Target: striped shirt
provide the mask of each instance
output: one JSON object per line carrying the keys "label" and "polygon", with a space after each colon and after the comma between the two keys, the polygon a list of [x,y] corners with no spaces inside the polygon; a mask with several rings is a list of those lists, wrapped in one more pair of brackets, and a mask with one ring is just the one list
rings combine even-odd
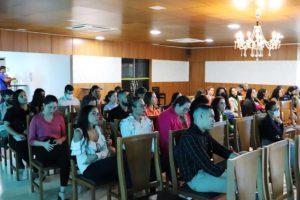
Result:
{"label": "striped shirt", "polygon": [[210,136],[208,132],[202,132],[196,125],[192,124],[190,128],[182,135],[178,144],[175,149],[174,155],[181,173],[183,180],[187,182],[191,181],[193,177],[197,174],[199,170],[204,170],[205,172],[217,177],[218,177],[224,172],[224,168],[213,163],[212,160],[213,153],[214,153],[226,159],[229,157],[232,152],[228,149],[220,144]]}

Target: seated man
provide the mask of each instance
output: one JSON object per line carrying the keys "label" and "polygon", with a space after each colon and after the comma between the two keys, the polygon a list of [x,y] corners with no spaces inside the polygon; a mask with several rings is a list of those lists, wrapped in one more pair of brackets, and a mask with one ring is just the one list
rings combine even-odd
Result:
{"label": "seated man", "polygon": [[179,143],[175,149],[175,157],[183,179],[192,190],[199,192],[211,192],[226,193],[226,172],[224,168],[213,163],[212,160],[213,153],[217,154],[225,159],[236,156],[233,152],[220,144],[210,136],[208,131],[213,127],[214,119],[214,113],[210,106],[206,105],[199,105],[192,108],[190,112],[193,117],[192,125],[190,127],[181,137]]}
{"label": "seated man", "polygon": [[74,89],[72,85],[66,85],[64,91],[64,96],[60,98],[59,98],[58,102],[58,106],[69,106],[71,105],[76,106],[80,106],[80,102],[77,98],[73,97],[73,91]]}
{"label": "seated man", "polygon": [[119,104],[119,105],[111,110],[110,111],[108,116],[108,120],[109,122],[113,122],[115,118],[116,119],[121,120],[127,118],[129,115],[127,104],[127,98],[128,92],[124,90],[121,90],[117,95],[118,100]]}
{"label": "seated man", "polygon": [[8,89],[3,92],[3,101],[0,105],[0,147],[5,147],[6,149],[8,142],[8,133],[5,128],[5,126],[3,120],[6,113],[9,108],[12,107],[12,103],[13,91],[9,89]]}

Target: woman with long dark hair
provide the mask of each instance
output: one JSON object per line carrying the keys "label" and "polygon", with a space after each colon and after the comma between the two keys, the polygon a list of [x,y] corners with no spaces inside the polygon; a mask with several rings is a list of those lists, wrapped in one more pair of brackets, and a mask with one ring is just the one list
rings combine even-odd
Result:
{"label": "woman with long dark hair", "polygon": [[117,166],[116,157],[112,154],[114,154],[115,150],[111,145],[111,141],[106,141],[105,137],[101,131],[100,127],[98,126],[99,122],[99,111],[96,106],[88,105],[82,108],[78,121],[78,127],[74,131],[74,135],[71,144],[71,155],[76,157],[78,167],[81,174],[86,177],[96,182],[107,180],[118,180],[117,171]]}
{"label": "woman with long dark hair", "polygon": [[247,91],[245,100],[242,105],[242,115],[243,117],[247,116],[251,116],[255,114],[257,112],[256,107],[255,101],[256,97],[257,93],[256,95],[256,90],[251,88],[250,87]]}
{"label": "woman with long dark hair", "polygon": [[35,114],[36,114],[42,111],[43,104],[45,97],[45,91],[41,88],[37,88],[34,92],[32,100],[30,104],[31,107],[34,113]]}

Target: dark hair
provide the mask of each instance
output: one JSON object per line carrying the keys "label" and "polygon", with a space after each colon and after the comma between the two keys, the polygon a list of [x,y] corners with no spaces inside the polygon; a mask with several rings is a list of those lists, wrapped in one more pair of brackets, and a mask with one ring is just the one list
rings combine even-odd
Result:
{"label": "dark hair", "polygon": [[205,94],[205,90],[204,90],[200,88],[200,89],[197,90],[194,98],[195,98],[195,99],[201,95],[204,95]]}
{"label": "dark hair", "polygon": [[267,90],[264,88],[262,88],[258,90],[257,97],[259,100],[262,99],[264,99],[265,94]]}
{"label": "dark hair", "polygon": [[172,106],[174,109],[177,104],[181,107],[182,106],[186,103],[190,103],[190,101],[188,97],[184,96],[181,96],[177,98],[172,105]]}
{"label": "dark hair", "polygon": [[271,100],[267,102],[265,109],[267,111],[271,110],[274,105],[276,105],[276,102],[272,100]]}
{"label": "dark hair", "polygon": [[143,87],[138,88],[135,92],[135,95],[138,96],[139,94],[144,95],[145,95],[145,94],[147,91],[147,89]]}
{"label": "dark hair", "polygon": [[220,115],[218,110],[218,106],[219,102],[223,99],[225,100],[225,98],[221,96],[216,96],[213,100],[211,104],[211,106],[213,110],[215,115],[214,116],[216,122],[220,121]]}
{"label": "dark hair", "polygon": [[197,104],[199,105],[192,106],[190,107],[189,116],[190,114],[191,123],[194,124],[194,118],[193,116],[195,111],[199,109],[207,110],[212,109],[209,105],[205,104]]}
{"label": "dark hair", "polygon": [[144,96],[144,101],[147,106],[150,106],[153,93],[154,94],[156,93],[153,92],[146,92]]}
{"label": "dark hair", "polygon": [[107,102],[108,104],[109,100],[114,93],[116,93],[116,91],[114,90],[110,90],[105,97],[105,102]]}
{"label": "dark hair", "polygon": [[282,88],[281,86],[277,86],[273,91],[271,96],[270,99],[275,98],[277,100],[279,100],[280,96],[279,95],[279,91],[283,89]]}
{"label": "dark hair", "polygon": [[252,99],[251,95],[253,90],[256,90],[253,88],[249,88],[246,93],[246,95],[245,99],[247,99],[247,98],[252,100]]}
{"label": "dark hair", "polygon": [[30,104],[33,108],[38,107],[39,111],[41,111],[44,101],[45,97],[46,96],[42,95],[43,91],[45,94],[45,91],[41,88],[37,88],[34,92],[32,100]]}
{"label": "dark hair", "polygon": [[169,102],[168,107],[172,106],[172,105],[178,97],[178,94],[179,96],[180,92],[174,92],[176,93],[172,93],[174,94],[172,95],[170,103]]}
{"label": "dark hair", "polygon": [[[96,108],[97,107],[90,105],[88,105],[84,107],[83,106],[80,112],[78,120],[77,127],[81,129],[83,134],[84,140],[83,145],[86,141],[89,141],[88,130],[89,125],[88,116],[92,109]],[[88,142],[87,143],[88,146]]]}
{"label": "dark hair", "polygon": [[68,91],[73,91],[74,89],[72,85],[69,84],[65,86],[64,92],[66,93]]}
{"label": "dark hair", "polygon": [[0,66],[0,70],[5,69],[7,68],[4,66]]}
{"label": "dark hair", "polygon": [[139,97],[135,96],[132,94],[131,94],[127,96],[128,106],[129,112],[132,112],[132,108],[135,107],[136,107],[137,102],[138,102],[142,99]]}
{"label": "dark hair", "polygon": [[297,90],[297,87],[295,86],[289,86],[285,94],[288,95],[292,95],[290,93],[294,91],[295,90]]}
{"label": "dark hair", "polygon": [[122,90],[121,86],[116,86],[114,89],[117,93]]}
{"label": "dark hair", "polygon": [[13,106],[19,108],[20,108],[20,104],[18,100],[18,98],[20,94],[20,93],[24,92],[26,94],[24,90],[20,89],[17,89],[13,94]]}
{"label": "dark hair", "polygon": [[207,97],[205,96],[207,95],[201,95],[196,98],[194,100],[191,104],[189,114],[192,122],[193,120],[193,115],[192,110],[193,110],[199,106],[200,105],[208,105],[209,101]]}
{"label": "dark hair", "polygon": [[13,91],[10,89],[8,89],[3,92],[3,97],[7,95],[10,95],[8,96],[13,95]]}
{"label": "dark hair", "polygon": [[91,101],[96,101],[97,104],[97,100],[94,96],[90,95],[87,95],[83,97],[81,104],[81,109],[80,109],[81,111],[84,107],[88,106]]}
{"label": "dark hair", "polygon": [[58,102],[57,98],[53,95],[47,95],[44,100],[44,104],[46,105],[53,102],[59,103]]}
{"label": "dark hair", "polygon": [[[218,87],[216,93],[215,97],[216,96],[221,96],[225,99],[226,109],[230,109],[230,105],[228,97],[228,95],[227,91],[225,87]],[[219,92],[223,89],[225,91],[222,93]]]}
{"label": "dark hair", "polygon": [[238,100],[238,94],[235,96],[233,96],[232,91],[233,89],[237,89],[235,87],[231,87],[229,90],[229,97],[231,97],[237,100]]}
{"label": "dark hair", "polygon": [[96,85],[93,85],[90,90],[89,94],[92,94],[95,90],[100,89],[100,87]]}
{"label": "dark hair", "polygon": [[222,96],[220,92],[223,88],[224,92],[228,98],[228,96],[227,91],[225,87],[218,87],[216,91],[215,96]]}

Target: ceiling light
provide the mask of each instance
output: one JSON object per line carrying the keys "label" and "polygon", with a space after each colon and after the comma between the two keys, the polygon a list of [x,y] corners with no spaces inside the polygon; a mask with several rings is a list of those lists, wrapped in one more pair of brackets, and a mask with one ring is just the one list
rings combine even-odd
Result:
{"label": "ceiling light", "polygon": [[150,8],[148,9],[159,10],[163,10],[167,8],[157,5],[155,6],[148,7]]}
{"label": "ceiling light", "polygon": [[239,9],[243,10],[246,9],[249,3],[249,0],[233,0],[234,5]]}
{"label": "ceiling light", "polygon": [[99,40],[104,40],[106,38],[102,36],[98,36],[94,39]]}
{"label": "ceiling light", "polygon": [[214,41],[213,39],[209,38],[208,38],[204,40],[206,41],[204,42],[210,43]]}
{"label": "ceiling light", "polygon": [[226,26],[230,29],[239,29],[240,27],[240,25],[238,24],[229,24]]}
{"label": "ceiling light", "polygon": [[278,9],[282,6],[283,2],[282,0],[269,0],[269,7],[274,10]]}
{"label": "ceiling light", "polygon": [[149,32],[153,35],[157,35],[161,34],[161,31],[157,30],[152,30]]}
{"label": "ceiling light", "polygon": [[73,44],[76,45],[82,44],[83,43],[82,39],[74,38],[73,40]]}

